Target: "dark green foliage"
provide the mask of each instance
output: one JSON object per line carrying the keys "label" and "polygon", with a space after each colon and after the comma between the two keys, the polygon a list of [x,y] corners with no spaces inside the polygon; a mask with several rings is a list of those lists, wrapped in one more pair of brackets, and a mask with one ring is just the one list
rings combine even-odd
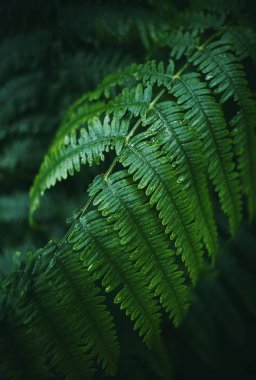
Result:
{"label": "dark green foliage", "polygon": [[[216,323],[231,337],[237,333],[237,343],[244,340],[243,324],[230,292],[241,298],[244,306],[255,317],[255,281],[224,246],[223,235],[229,238],[236,235],[242,220],[248,216],[251,222],[255,216],[256,186],[256,118],[255,85],[248,68],[255,63],[255,31],[248,15],[240,19],[233,4],[224,4],[222,11],[218,1],[212,1],[208,10],[199,2],[179,10],[164,1],[156,1],[123,3],[123,9],[112,1],[110,5],[89,1],[85,4],[65,5],[59,12],[57,0],[52,2],[39,24],[32,22],[31,31],[26,31],[26,11],[20,9],[17,25],[9,29],[1,48],[0,75],[2,109],[0,114],[1,174],[0,220],[3,230],[1,241],[4,248],[0,303],[1,374],[9,379],[91,379],[97,367],[107,375],[114,375],[118,369],[119,351],[118,335],[122,339],[118,308],[122,309],[142,339],[160,360],[158,364],[152,360],[151,366],[159,378],[170,378],[171,370],[164,357],[161,330],[168,316],[179,329],[173,332],[212,368],[218,363]],[[57,221],[79,205],[85,185],[88,189],[84,204],[72,217],[70,227],[66,235]],[[45,190],[75,174],[66,187],[57,186],[55,193],[48,193],[42,207],[38,209]],[[13,272],[8,275],[8,251],[27,250],[27,254],[16,253],[13,257]],[[6,233],[12,223],[21,223],[16,234]],[[35,246],[42,245],[54,235],[59,239],[36,251]],[[30,229],[27,223],[29,202],[27,193],[30,186]],[[86,179],[83,170],[83,165],[87,166]],[[18,182],[14,193],[8,193]]]}

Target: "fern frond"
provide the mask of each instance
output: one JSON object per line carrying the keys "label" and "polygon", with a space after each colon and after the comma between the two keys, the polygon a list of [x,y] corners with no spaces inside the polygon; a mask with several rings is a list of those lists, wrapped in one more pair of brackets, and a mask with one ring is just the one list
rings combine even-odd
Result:
{"label": "fern frond", "polygon": [[171,59],[166,67],[162,61],[158,62],[154,60],[146,62],[145,64],[133,64],[129,66],[125,69],[125,72],[133,76],[136,80],[141,81],[145,86],[149,83],[152,86],[156,84],[160,87],[165,84],[170,82],[174,73],[174,63]]}
{"label": "fern frond", "polygon": [[[27,261],[22,277],[16,285],[20,287],[21,296],[18,301],[17,308],[19,318],[21,318],[27,329],[32,335],[34,339],[44,352],[44,356],[50,371],[57,375],[71,380],[75,378],[82,379],[86,376],[88,379],[92,378],[92,361],[86,345],[82,339],[83,333],[76,324],[70,324],[69,318],[62,318],[66,314],[66,310],[63,304],[59,302],[59,297],[55,290],[47,280],[42,276],[38,276],[38,265],[33,259]],[[44,256],[52,253],[54,248],[52,245],[38,253]]]}
{"label": "fern frond", "polygon": [[[14,263],[6,266],[7,272],[14,267],[14,274],[0,273],[5,279],[1,284],[0,310],[1,348],[0,362],[5,376],[15,379],[91,379],[96,362],[109,376],[116,373],[119,354],[119,347],[112,316],[117,310],[108,311],[101,290],[111,294],[106,299],[115,302],[128,316],[144,341],[150,348],[161,346],[159,335],[162,306],[177,327],[186,315],[192,293],[188,294],[200,275],[209,274],[207,263],[203,258],[205,246],[214,261],[217,251],[218,235],[213,206],[221,217],[220,234],[228,232],[219,205],[227,218],[233,236],[242,218],[242,194],[248,197],[250,217],[255,214],[256,184],[256,102],[247,82],[245,71],[252,62],[247,57],[254,59],[255,33],[242,26],[231,0],[223,5],[225,12],[219,11],[221,0],[209,0],[215,4],[208,13],[208,1],[195,13],[192,5],[185,13],[176,11],[166,2],[147,1],[145,14],[140,0],[125,6],[131,13],[113,5],[113,12],[106,12],[102,0],[96,1],[84,19],[84,13],[78,17],[80,7],[64,6],[58,19],[58,27],[42,36],[38,56],[33,59],[33,46],[23,46],[30,40],[28,35],[6,41],[0,54],[10,54],[0,65],[0,97],[2,102],[0,139],[4,149],[0,162],[0,180],[14,171],[22,177],[35,167],[52,130],[67,104],[85,88],[90,89],[68,111],[47,153],[31,190],[31,216],[36,209],[45,190],[81,170],[82,165],[100,165],[111,149],[115,157],[109,165],[103,164],[105,174],[98,176],[89,188],[85,205],[74,215],[72,224],[61,240],[33,253],[11,255]],[[211,364],[215,364],[216,328],[214,319],[225,327],[223,313],[234,318],[226,330],[239,329],[239,320],[235,309],[226,304],[226,294],[217,287],[213,289],[203,283],[202,298],[196,296],[196,307],[185,321],[185,334],[191,330],[192,338],[190,342],[192,349]],[[243,296],[243,303],[254,317],[256,312],[253,290],[256,286],[252,277],[242,276],[235,260],[228,256],[216,260],[233,292]],[[16,197],[4,196],[0,199],[0,212],[5,232],[9,227],[8,223],[16,222],[26,215],[27,203],[23,193]],[[59,226],[51,228],[47,222],[58,209],[58,214],[66,215],[74,203],[57,191],[56,197],[46,203],[40,220],[45,219],[48,226],[42,229],[42,238],[62,232]],[[134,63],[105,77],[95,90],[90,90],[103,75],[130,59],[130,53],[134,58]],[[24,250],[30,242],[27,238],[23,246],[19,242],[23,229],[13,239],[8,236],[12,249]],[[55,60],[45,62],[46,52],[53,56]],[[73,9],[72,22],[68,22],[67,14]],[[218,297],[221,307],[217,310],[214,302]],[[77,42],[70,38],[70,31],[74,32]],[[76,186],[67,190],[77,195]],[[128,41],[129,46],[120,46],[120,42]],[[41,225],[35,232],[36,237],[41,233]],[[36,245],[31,237],[31,248]],[[25,169],[22,174],[19,170],[22,165]],[[50,89],[46,96],[42,90]],[[21,47],[14,48],[20,40]],[[225,18],[230,24],[223,25]]]}
{"label": "fern frond", "polygon": [[71,235],[70,240],[75,250],[80,253],[82,260],[90,273],[91,271],[95,279],[102,279],[102,284],[107,292],[111,292],[121,286],[121,290],[118,290],[114,300],[115,303],[120,304],[120,308],[124,309],[134,323],[134,329],[139,331],[145,342],[150,345],[154,342],[159,332],[159,308],[151,292],[147,287],[147,283],[141,274],[132,265],[129,259],[128,253],[125,251],[114,233],[113,226],[108,223],[97,211],[92,211],[82,218]]}
{"label": "fern frond", "polygon": [[94,203],[102,213],[114,224],[114,228],[119,234],[121,244],[125,245],[136,268],[140,269],[145,276],[149,284],[149,288],[155,291],[155,295],[160,297],[160,301],[170,315],[174,320],[174,324],[177,325],[182,321],[186,313],[188,305],[188,300],[187,289],[183,283],[182,273],[174,262],[174,252],[169,249],[169,245],[168,238],[164,231],[163,227],[159,224],[157,213],[154,212],[148,202],[147,198],[143,192],[139,190],[125,171],[112,174],[108,179],[101,178],[97,178],[90,190],[90,195],[95,196]]}
{"label": "fern frond", "polygon": [[[91,368],[93,358],[97,358],[97,362],[110,374],[115,373],[119,354],[119,348],[113,326],[112,318],[103,303],[104,299],[99,293],[99,289],[94,284],[92,278],[84,267],[77,254],[73,252],[70,246],[65,245],[52,259],[49,267],[44,271],[44,275],[40,276],[41,270],[49,256],[56,250],[56,244],[50,244],[46,247],[38,251],[35,256],[27,257],[27,262],[21,261],[19,265],[25,276],[16,278],[16,282],[8,280],[7,287],[10,301],[14,307],[14,315],[16,320],[15,331],[27,335],[23,341],[16,338],[17,355],[16,362],[12,369],[16,377],[18,372],[22,370],[22,359],[24,352],[28,354],[27,360],[37,353],[38,357],[35,361],[35,368],[39,371],[38,361],[42,361],[47,370],[47,375],[41,378],[47,379],[56,376],[62,376],[68,379],[90,379],[93,372]],[[16,301],[15,289],[16,285],[20,288],[22,297]],[[33,366],[27,368],[26,378],[33,378]],[[2,307],[4,323],[6,313]],[[7,358],[9,366],[11,358]],[[8,322],[13,321],[8,316]],[[26,349],[31,347],[31,353]],[[14,302],[10,300],[14,297]],[[38,354],[39,349],[42,353]]]}
{"label": "fern frond", "polygon": [[170,53],[171,57],[176,58],[174,59],[179,59],[184,55],[186,55],[193,51],[196,45],[196,41],[197,31],[184,31],[183,28],[182,28],[177,31],[170,33],[167,38],[165,38],[162,42],[162,46],[167,46],[171,48],[171,52]]}
{"label": "fern frond", "polygon": [[114,118],[111,122],[109,116],[106,116],[102,124],[99,118],[95,117],[88,122],[88,127],[81,129],[79,138],[74,134],[68,139],[66,139],[66,145],[62,146],[51,154],[45,158],[38,175],[35,180],[34,185],[30,192],[31,214],[39,207],[40,200],[46,189],[54,186],[56,182],[67,178],[68,175],[74,175],[75,171],[79,172],[81,165],[87,164],[92,165],[104,160],[104,152],[108,152],[111,149],[115,148],[117,155],[120,151],[127,135],[128,125],[127,121],[117,122]]}
{"label": "fern frond", "polygon": [[65,246],[53,259],[50,265],[50,270],[46,271],[45,278],[56,290],[58,295],[58,302],[64,307],[65,311],[69,317],[69,323],[79,331],[81,335],[81,340],[92,357],[97,357],[97,363],[101,364],[106,373],[113,375],[116,371],[119,354],[119,348],[113,328],[112,318],[103,303],[104,299],[99,293],[99,288],[96,287],[91,277],[83,266],[79,257],[72,250],[69,246]]}
{"label": "fern frond", "polygon": [[[46,189],[54,185],[56,182],[66,178],[68,174],[73,175],[75,170],[79,172],[81,163],[90,165],[97,164],[104,159],[103,152],[115,147],[117,154],[121,150],[128,127],[127,122],[120,120],[128,111],[131,116],[145,115],[148,110],[149,103],[151,99],[152,91],[149,85],[144,89],[140,83],[138,85],[129,90],[125,89],[107,105],[103,103],[92,104],[91,110],[91,114],[86,114],[81,117],[73,119],[76,112],[71,114],[71,121],[62,125],[49,151],[44,160],[34,184],[30,191],[31,203],[31,210],[30,214],[32,219],[33,214],[39,205],[41,197]],[[104,111],[109,115],[113,113],[113,121],[109,124],[109,117],[106,117],[103,124],[94,116]],[[85,123],[86,120],[88,124],[88,131],[81,129],[81,137],[76,141],[75,131]],[[84,110],[84,106],[80,106],[79,113]],[[86,109],[90,109],[90,104],[85,106]]]}
{"label": "fern frond", "polygon": [[236,54],[241,60],[247,57],[251,57],[255,64],[256,62],[256,57],[255,53],[256,45],[256,35],[254,31],[248,28],[241,27],[237,27],[233,26],[228,28],[226,32],[221,37],[225,44],[229,45],[231,49],[235,51]]}
{"label": "fern frond", "polygon": [[163,62],[156,62],[154,59],[143,64],[136,64],[134,63],[126,67],[125,67],[123,71],[118,71],[105,77],[99,85],[92,91],[85,94],[80,100],[81,101],[87,100],[87,99],[91,101],[99,99],[103,94],[107,99],[110,95],[110,90],[118,86],[124,87],[127,83],[129,84],[135,81],[141,81],[145,86],[149,83],[152,87],[156,83],[159,87],[162,85],[169,82],[172,78],[174,71],[174,62],[170,60],[166,69]]}
{"label": "fern frond", "polygon": [[249,213],[251,218],[255,215],[256,179],[256,158],[255,143],[256,139],[255,135],[256,123],[256,103],[253,99],[247,83],[246,77],[243,68],[238,59],[230,51],[230,47],[225,45],[224,46],[222,41],[212,43],[199,52],[195,53],[191,60],[205,75],[210,87],[215,89],[215,93],[222,94],[219,101],[224,104],[231,96],[237,104],[240,109],[230,122],[233,127],[232,133],[235,151],[238,161],[238,168],[240,173],[242,188],[248,199],[248,203]]}
{"label": "fern frond", "polygon": [[186,112],[185,116],[190,122],[191,126],[203,144],[203,151],[207,159],[207,164],[210,177],[219,195],[221,204],[224,212],[228,215],[231,232],[234,234],[238,226],[241,219],[241,209],[240,188],[236,172],[234,170],[235,166],[232,160],[232,144],[226,124],[224,116],[219,105],[211,95],[210,91],[205,84],[199,80],[199,75],[195,73],[189,73],[182,76],[176,80],[170,90],[177,99],[178,102]]}
{"label": "fern frond", "polygon": [[198,233],[194,223],[192,210],[185,193],[180,186],[181,179],[178,179],[166,157],[161,156],[157,146],[145,141],[143,134],[131,139],[122,151],[119,159],[124,167],[128,167],[128,172],[133,175],[133,179],[138,182],[138,188],[145,188],[146,193],[150,198],[150,203],[155,204],[164,225],[166,225],[166,232],[171,234],[171,239],[175,240],[175,244],[178,249],[178,253],[182,253],[182,257],[189,270],[193,282],[196,282],[199,273],[202,266],[202,249]]}
{"label": "fern frond", "polygon": [[140,115],[144,118],[148,111],[149,105],[152,98],[152,88],[149,83],[145,88],[140,83],[131,89],[126,88],[113,100],[111,105],[110,112],[114,112],[116,117],[120,118],[128,111],[131,115],[136,117]]}
{"label": "fern frond", "polygon": [[191,130],[179,106],[173,102],[169,101],[165,101],[155,105],[152,109],[153,116],[145,122],[149,125],[148,132],[155,134],[154,139],[156,143],[160,145],[162,150],[172,165],[185,192],[187,191],[190,202],[195,218],[195,222],[199,232],[207,247],[211,256],[217,251],[217,230],[208,188],[205,170],[205,163],[201,151],[202,147],[195,135]]}
{"label": "fern frond", "polygon": [[220,29],[223,24],[225,20],[225,16],[227,16],[223,13],[219,15],[213,12],[209,12],[209,10],[205,11],[199,10],[201,11],[194,11],[190,10],[185,12],[181,15],[181,22],[185,29],[191,30],[196,34],[202,33],[209,29],[218,30]]}
{"label": "fern frond", "polygon": [[50,152],[54,151],[54,149],[60,145],[64,145],[65,141],[65,137],[70,135],[78,129],[82,127],[87,122],[94,117],[98,117],[99,116],[108,109],[108,105],[104,102],[100,101],[93,103],[84,103],[84,104],[79,101],[77,105],[76,103],[70,107],[64,120],[57,132],[54,140],[50,148]]}

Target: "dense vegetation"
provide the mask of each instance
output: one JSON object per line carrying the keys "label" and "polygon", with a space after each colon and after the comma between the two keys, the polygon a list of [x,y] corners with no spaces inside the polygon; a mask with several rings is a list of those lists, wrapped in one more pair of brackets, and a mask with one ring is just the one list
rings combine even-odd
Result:
{"label": "dense vegetation", "polygon": [[[78,379],[103,378],[113,375],[117,378],[160,379],[199,377],[213,378],[223,375],[253,379],[253,346],[255,338],[256,294],[255,268],[256,154],[255,46],[254,5],[232,1],[195,1],[172,4],[168,1],[109,1],[27,2],[2,2],[1,7],[0,119],[1,169],[0,222],[1,228],[0,379]],[[67,231],[64,221],[67,217],[69,224]]]}

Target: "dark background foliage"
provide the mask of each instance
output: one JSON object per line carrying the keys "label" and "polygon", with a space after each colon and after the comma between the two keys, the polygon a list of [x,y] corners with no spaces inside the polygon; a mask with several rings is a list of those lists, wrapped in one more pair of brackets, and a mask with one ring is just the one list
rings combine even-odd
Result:
{"label": "dark background foliage", "polygon": [[[0,8],[0,222],[0,273],[2,277],[11,271],[16,251],[22,252],[40,247],[51,239],[63,236],[66,230],[65,220],[84,203],[86,189],[94,176],[103,171],[107,163],[103,163],[100,167],[84,170],[64,183],[58,185],[47,194],[32,226],[28,222],[29,190],[43,157],[68,106],[84,92],[93,88],[107,74],[131,62],[141,62],[147,57],[154,57],[155,52],[143,26],[153,18],[155,23],[188,6],[187,0],[177,2],[146,0],[121,1],[43,0],[1,1]],[[191,292],[192,305],[189,314],[180,328],[174,329],[167,318],[163,322],[161,340],[152,352],[147,350],[132,329],[129,321],[118,313],[113,305],[108,305],[116,319],[122,348],[119,370],[116,378],[153,379],[187,379],[202,378],[213,379],[217,377],[255,379],[256,301],[256,248],[256,223],[242,225],[235,241],[228,241],[225,223],[220,215],[219,222],[223,243],[217,259],[216,268],[206,268],[196,289]],[[246,2],[245,7],[253,20],[255,13],[253,2]],[[103,378],[104,374],[99,373],[97,378]],[[252,88],[254,83],[252,74],[251,79]]]}

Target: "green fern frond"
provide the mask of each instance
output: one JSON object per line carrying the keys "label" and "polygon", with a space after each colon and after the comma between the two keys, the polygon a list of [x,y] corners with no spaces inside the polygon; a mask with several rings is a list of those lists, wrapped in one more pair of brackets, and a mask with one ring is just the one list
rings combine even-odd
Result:
{"label": "green fern frond", "polygon": [[155,142],[160,145],[162,150],[172,165],[183,188],[187,193],[195,218],[195,222],[199,232],[207,247],[211,256],[217,251],[217,230],[214,218],[213,209],[209,195],[209,191],[207,181],[205,164],[201,151],[202,147],[195,135],[189,127],[188,121],[185,119],[180,107],[172,101],[166,101],[155,105],[152,109],[153,116],[146,121],[149,126],[148,131],[154,135]]}
{"label": "green fern frond", "polygon": [[182,75],[171,87],[171,91],[177,99],[178,102],[186,112],[185,116],[190,122],[191,126],[203,144],[203,152],[207,158],[209,175],[219,195],[221,204],[224,211],[228,216],[231,232],[234,234],[241,220],[241,211],[240,188],[237,175],[234,171],[235,165],[232,160],[232,144],[226,124],[224,116],[219,105],[211,95],[210,91],[204,83],[199,80],[199,75],[195,73],[191,73]]}
{"label": "green fern frond", "polygon": [[115,303],[120,304],[120,308],[125,310],[127,315],[134,321],[134,329],[139,331],[145,342],[151,346],[159,333],[159,325],[160,319],[159,308],[151,292],[147,287],[147,283],[139,271],[135,269],[130,262],[128,253],[125,251],[114,233],[113,227],[96,211],[92,211],[80,220],[70,237],[70,241],[76,251],[80,253],[82,260],[90,273],[91,271],[95,279],[102,279],[102,284],[107,292],[112,292],[121,285],[122,287],[117,293],[114,300]]}
{"label": "green fern frond", "polygon": [[116,153],[119,154],[127,134],[128,126],[127,121],[117,122],[115,118],[111,121],[109,116],[106,116],[102,124],[99,118],[95,117],[88,122],[88,127],[81,129],[79,138],[74,134],[68,139],[66,139],[66,145],[62,146],[51,154],[45,158],[30,194],[31,204],[31,214],[38,208],[41,197],[46,189],[54,186],[56,182],[67,178],[68,175],[74,175],[75,171],[79,172],[82,164],[99,164],[99,162],[104,160],[104,152],[107,152],[111,149],[115,148]]}
{"label": "green fern frond", "polygon": [[[112,374],[116,371],[119,349],[113,326],[112,318],[103,303],[105,297],[99,296],[99,290],[94,284],[91,277],[80,261],[79,256],[72,251],[68,245],[64,246],[59,253],[54,256],[48,269],[44,272],[44,276],[39,276],[46,260],[56,249],[55,244],[50,244],[45,248],[38,251],[35,257],[28,257],[28,262],[20,261],[20,267],[26,275],[18,279],[21,292],[21,298],[14,302],[14,312],[17,324],[14,331],[27,333],[26,340],[16,340],[17,348],[17,361],[22,360],[24,350],[26,350],[26,343],[31,349],[31,353],[27,352],[28,358],[32,358],[33,352],[38,353],[39,348],[42,352],[37,359],[42,358],[43,365],[53,374],[71,379],[75,378],[79,379],[92,378],[92,359],[97,357],[97,361],[105,369],[107,373]],[[23,367],[16,362],[12,369],[16,377],[18,369]],[[10,301],[15,295],[15,288],[11,288],[8,292]],[[33,367],[28,369],[28,379],[33,373]],[[7,314],[2,307],[3,321]],[[67,315],[64,320],[62,315]],[[13,286],[17,286],[14,281]]]}
{"label": "green fern frond", "polygon": [[255,53],[256,43],[256,35],[254,31],[248,28],[240,27],[233,27],[228,28],[226,32],[221,37],[225,44],[230,45],[230,48],[235,51],[236,54],[241,60],[247,57],[251,57],[255,64],[256,62],[256,57]]}
{"label": "green fern frond", "polygon": [[171,239],[175,240],[175,244],[178,249],[178,253],[182,253],[182,258],[189,270],[192,279],[195,284],[203,262],[202,259],[202,248],[197,230],[195,226],[192,210],[186,195],[181,186],[182,179],[177,177],[172,167],[168,162],[167,158],[161,155],[157,146],[145,141],[143,135],[132,138],[122,151],[120,157],[120,161],[124,167],[128,167],[128,172],[133,175],[133,179],[138,182],[138,187],[145,190],[147,196],[150,196],[150,204],[155,204],[163,223],[166,227],[166,232],[171,234]]}
{"label": "green fern frond", "polygon": [[[74,325],[71,326],[68,318],[64,320],[63,316],[66,312],[64,306],[59,301],[53,287],[49,287],[49,282],[45,280],[43,276],[36,276],[37,269],[34,265],[33,261],[29,261],[24,269],[23,276],[16,285],[20,288],[21,296],[17,305],[18,317],[23,323],[28,331],[44,352],[44,358],[50,371],[58,376],[63,376],[69,379],[75,378],[82,379],[86,376],[92,379],[92,362],[85,343],[81,340],[83,332]],[[50,246],[43,254],[51,253],[54,247]],[[14,372],[17,367],[18,365],[13,368]],[[21,345],[20,350],[23,350]]]}
{"label": "green fern frond", "polygon": [[79,331],[81,335],[81,340],[92,357],[97,357],[97,363],[102,365],[108,374],[114,374],[116,371],[119,352],[119,347],[116,340],[116,336],[113,327],[112,319],[103,304],[104,297],[99,295],[99,288],[97,288],[88,274],[86,268],[83,268],[82,264],[78,255],[73,252],[71,248],[67,246],[62,249],[52,260],[50,266],[50,270],[46,271],[45,280],[49,282],[57,291],[60,304],[64,307],[65,311],[69,317],[69,323]]}
{"label": "green fern frond", "polygon": [[[114,44],[139,36],[138,49],[144,47],[136,56],[137,62],[143,62],[142,54],[147,53],[146,63],[134,63],[105,77],[95,90],[87,91],[68,111],[50,146],[30,192],[31,218],[46,189],[81,170],[82,165],[98,165],[112,156],[108,151],[113,150],[114,160],[103,165],[105,174],[98,176],[89,187],[85,205],[77,212],[68,231],[58,243],[51,243],[42,249],[24,256],[15,253],[14,271],[1,284],[0,324],[2,349],[0,362],[6,375],[14,378],[91,379],[97,363],[109,376],[116,373],[119,355],[119,347],[113,321],[116,308],[108,312],[100,289],[129,316],[136,330],[150,348],[159,346],[161,306],[176,326],[185,319],[191,298],[189,291],[209,269],[203,253],[207,250],[211,259],[215,261],[219,236],[227,230],[217,225],[216,219],[227,217],[232,235],[236,233],[242,218],[242,195],[247,195],[251,219],[256,211],[256,146],[255,127],[256,114],[255,99],[250,91],[246,76],[247,57],[253,57],[254,32],[233,22],[234,9],[227,3],[221,17],[217,5],[212,12],[172,13],[167,0],[163,9],[155,15],[141,13],[137,9],[126,17],[115,18],[123,12],[117,9],[107,18],[96,12],[77,38],[89,45],[97,46],[99,71],[94,74],[98,82],[113,51],[105,55],[101,44],[103,36],[94,44],[94,36],[101,33],[115,36]],[[32,74],[24,73],[22,60],[17,74],[1,86],[0,93],[4,105],[1,120],[4,129],[0,137],[7,150],[9,139],[17,132],[23,139],[10,144],[24,143],[20,155],[15,146],[0,165],[4,175],[13,169],[18,170],[24,155],[26,172],[37,164],[37,143],[48,128],[42,130],[46,113],[42,111],[39,127],[34,125],[46,67],[36,71],[36,63],[31,62]],[[186,320],[187,331],[192,330],[192,349],[214,364],[215,329],[214,318],[224,326],[223,309],[216,310],[205,286],[202,298],[196,296],[196,307]],[[73,71],[78,72],[76,81],[84,81],[91,69],[83,73],[83,64],[93,66],[94,55],[79,51],[75,55],[63,53],[61,70],[48,70],[57,78],[49,97],[51,103],[71,80]],[[254,317],[255,303],[250,290],[256,288],[252,278],[240,277],[242,284],[238,284],[236,263],[228,257],[216,260],[232,288],[244,297],[243,301]],[[7,202],[9,222],[17,221],[19,214],[13,216],[10,208],[16,199],[23,218],[25,213],[24,199],[4,196],[0,200],[2,211]],[[219,299],[228,318],[236,311],[231,307],[225,307],[226,295],[216,286],[209,294]],[[52,107],[47,103],[46,109],[52,127],[60,115],[51,118]],[[58,100],[62,105],[70,103],[71,93]],[[31,127],[34,134],[29,144],[24,142]],[[58,193],[58,209],[67,200]],[[63,41],[57,38],[54,52],[58,52]],[[240,326],[238,318],[227,331]],[[213,338],[213,343],[207,340],[207,329]],[[59,18],[64,22],[67,6]],[[0,71],[7,72],[7,67],[0,64]],[[44,57],[47,41],[39,58]],[[232,25],[223,25],[226,18]],[[44,210],[52,208],[49,201]],[[12,350],[10,343],[13,339],[15,344]],[[193,334],[196,325],[199,333]]]}
{"label": "green fern frond", "polygon": [[187,290],[183,283],[182,272],[177,270],[177,266],[174,262],[174,252],[169,249],[168,237],[164,232],[164,228],[158,222],[158,216],[149,204],[147,198],[144,193],[137,188],[125,171],[112,174],[108,179],[101,178],[97,178],[90,190],[90,195],[95,196],[94,203],[98,208],[114,225],[114,229],[118,231],[121,243],[129,250],[130,257],[136,266],[146,277],[149,284],[149,288],[155,291],[155,295],[160,297],[160,301],[174,320],[174,324],[178,325],[185,316],[188,305],[188,299]]}
{"label": "green fern frond", "polygon": [[149,83],[152,86],[156,84],[160,87],[160,86],[164,85],[172,80],[172,77],[174,73],[174,63],[171,59],[166,67],[162,61],[158,62],[154,60],[146,62],[145,64],[134,64],[126,68],[125,72],[134,77],[137,81],[141,81],[145,86]]}
{"label": "green fern frond", "polygon": [[132,64],[126,67],[125,67],[123,71],[118,71],[105,77],[99,85],[92,91],[85,94],[79,101],[80,102],[87,100],[91,101],[99,99],[103,94],[105,98],[109,98],[111,90],[112,89],[118,86],[123,87],[127,84],[133,83],[135,81],[142,81],[145,86],[149,83],[151,86],[155,84],[160,86],[171,80],[174,72],[174,63],[170,60],[166,69],[163,62],[157,62],[154,60],[146,62],[145,64]]}
{"label": "green fern frond", "polygon": [[170,47],[171,49],[170,56],[178,60],[179,59],[184,55],[186,55],[193,51],[197,43],[196,42],[196,38],[198,34],[197,31],[184,31],[181,27],[181,29],[170,34],[169,34],[167,38],[163,40],[162,45]]}
{"label": "green fern frond", "polygon": [[91,103],[79,104],[82,102],[78,102],[78,105],[74,104],[68,111],[66,116],[63,122],[57,132],[54,140],[50,148],[50,152],[54,151],[59,145],[65,145],[65,137],[70,135],[83,126],[87,122],[94,117],[97,117],[108,110],[108,106],[104,101],[99,101],[95,103]]}
{"label": "green fern frond", "polygon": [[212,30],[218,30],[221,28],[225,21],[226,16],[223,12],[221,15],[217,14],[215,12],[211,12],[210,13],[208,9],[207,12],[201,10],[199,11],[195,11],[191,10],[184,12],[181,16],[181,22],[185,29],[191,30],[195,33],[197,34],[202,33],[209,29]]}
{"label": "green fern frond", "polygon": [[222,41],[211,43],[201,51],[194,54],[191,60],[205,75],[210,87],[214,89],[217,94],[221,94],[220,103],[224,103],[232,97],[239,107],[239,111],[234,116],[230,122],[233,128],[232,134],[235,152],[238,160],[238,167],[241,179],[242,189],[248,200],[249,213],[251,218],[255,215],[256,179],[256,153],[255,149],[256,109],[256,104],[249,89],[244,71],[242,66],[238,60],[230,51],[230,47],[225,45],[224,46]]}

